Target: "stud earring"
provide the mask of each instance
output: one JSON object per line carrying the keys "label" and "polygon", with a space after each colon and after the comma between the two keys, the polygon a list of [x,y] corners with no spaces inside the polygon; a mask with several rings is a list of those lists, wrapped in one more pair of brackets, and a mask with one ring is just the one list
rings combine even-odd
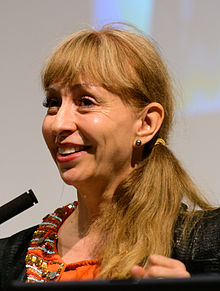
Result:
{"label": "stud earring", "polygon": [[140,146],[142,144],[141,140],[137,139],[139,140],[136,140],[136,146]]}

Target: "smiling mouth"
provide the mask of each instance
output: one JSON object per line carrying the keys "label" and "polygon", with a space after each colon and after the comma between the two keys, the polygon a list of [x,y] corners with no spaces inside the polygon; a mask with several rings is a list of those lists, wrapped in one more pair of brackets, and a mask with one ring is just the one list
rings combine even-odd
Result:
{"label": "smiling mouth", "polygon": [[62,147],[58,147],[58,153],[62,156],[66,156],[82,151],[86,151],[91,147],[87,146],[76,146],[72,147],[68,147],[64,148]]}

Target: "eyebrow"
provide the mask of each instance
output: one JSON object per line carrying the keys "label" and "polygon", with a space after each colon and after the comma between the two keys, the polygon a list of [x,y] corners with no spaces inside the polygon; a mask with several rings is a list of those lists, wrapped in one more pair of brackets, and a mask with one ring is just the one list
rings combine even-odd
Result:
{"label": "eyebrow", "polygon": [[[96,87],[97,85],[91,83],[87,83],[83,82],[84,83],[79,83],[69,86],[71,90],[77,89],[79,88],[83,88]],[[46,88],[45,87],[45,91],[55,91],[55,92],[59,91],[62,87],[63,86],[58,86],[58,88],[56,88],[52,86],[50,88],[50,86]]]}
{"label": "eyebrow", "polygon": [[56,88],[52,87],[46,87],[45,90],[46,92],[51,91],[59,92],[58,91]]}

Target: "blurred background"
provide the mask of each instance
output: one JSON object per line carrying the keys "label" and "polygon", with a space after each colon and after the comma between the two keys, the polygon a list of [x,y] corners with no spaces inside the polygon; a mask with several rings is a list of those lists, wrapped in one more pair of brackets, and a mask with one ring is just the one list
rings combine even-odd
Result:
{"label": "blurred background", "polygon": [[90,27],[101,28],[104,24],[114,21],[122,21],[135,25],[158,43],[163,57],[167,64],[174,82],[177,107],[172,135],[169,144],[183,165],[211,202],[215,205],[220,205],[220,155],[219,151],[220,139],[220,35],[219,31],[220,23],[220,0],[104,0],[0,0],[0,130],[1,134],[0,193],[0,206],[31,188],[32,188],[39,200],[38,204],[0,226],[0,237],[7,236],[27,227],[40,223],[45,214],[66,203],[75,200],[75,191],[72,187],[64,185],[45,145],[41,133],[41,126],[45,111],[42,105],[44,97],[40,82],[40,73],[43,62],[49,55],[51,51],[64,37],[77,30]]}

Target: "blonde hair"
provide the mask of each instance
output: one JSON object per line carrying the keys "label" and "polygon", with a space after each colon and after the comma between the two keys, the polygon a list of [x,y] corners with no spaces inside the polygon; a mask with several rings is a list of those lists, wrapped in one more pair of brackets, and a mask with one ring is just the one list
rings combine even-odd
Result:
{"label": "blonde hair", "polygon": [[[153,42],[140,34],[109,25],[104,27],[99,31],[92,29],[82,30],[71,35],[58,46],[47,62],[42,72],[42,82],[45,89],[54,82],[61,82],[71,84],[81,75],[94,80],[139,110],[151,102],[158,102],[163,106],[165,115],[163,123],[158,133],[144,148],[143,159],[136,169],[120,184],[114,194],[111,202],[101,217],[92,226],[100,231],[102,237],[98,246],[93,251],[100,260],[101,267],[100,278],[129,278],[132,265],[138,264],[145,266],[149,255],[155,253],[167,256],[171,255],[173,242],[174,228],[180,212],[186,213],[181,206],[181,201],[186,198],[191,208],[186,217],[194,216],[196,205],[205,210],[210,209],[209,205],[201,196],[197,188],[168,147],[161,144],[154,146],[155,140],[158,136],[166,141],[172,123],[173,113],[173,95],[170,77],[157,49]],[[190,219],[186,219],[184,224],[187,228],[190,224]]]}

